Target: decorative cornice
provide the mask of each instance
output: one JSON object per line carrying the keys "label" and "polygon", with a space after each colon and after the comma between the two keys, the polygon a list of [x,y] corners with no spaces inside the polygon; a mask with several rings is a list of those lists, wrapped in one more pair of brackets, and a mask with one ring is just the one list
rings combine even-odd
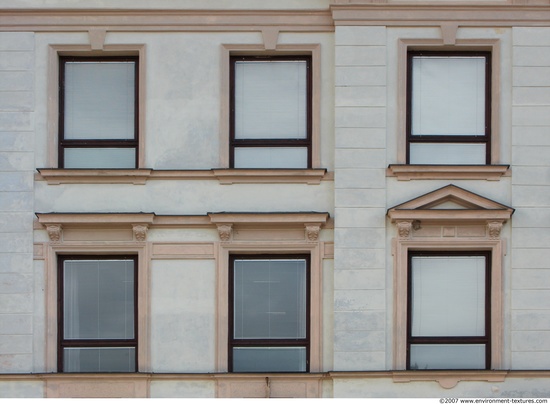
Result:
{"label": "decorative cornice", "polygon": [[317,213],[314,212],[310,213],[209,213],[210,219],[217,227],[220,238],[222,242],[227,242],[233,240],[233,233],[236,226],[241,226],[261,228],[289,228],[303,226],[304,230],[304,239],[309,242],[318,242],[321,227],[326,224],[329,218],[329,213]]}
{"label": "decorative cornice", "polygon": [[458,26],[476,26],[480,27],[493,26],[503,27],[522,26],[547,26],[550,19],[549,0],[528,0],[501,2],[455,2],[451,4],[445,4],[430,2],[412,4],[403,2],[399,3],[381,1],[357,0],[350,0],[331,5],[332,14],[335,26],[343,25],[398,26],[441,26],[442,22],[454,24]]}
{"label": "decorative cornice", "polygon": [[[514,209],[471,192],[453,185],[449,185],[396,206],[388,210],[388,215],[392,221],[399,224],[409,221],[414,225],[414,221],[433,221],[446,222],[469,221],[470,223],[477,222],[498,222],[503,223],[509,220],[514,211]],[[439,206],[449,202],[455,204],[457,208],[438,208]]]}
{"label": "decorative cornice", "polygon": [[36,213],[39,223],[45,226],[55,225],[58,224],[62,226],[82,226],[99,224],[116,226],[125,225],[133,225],[134,223],[147,224],[152,224],[155,214],[153,213]]}
{"label": "decorative cornice", "polygon": [[94,27],[101,27],[109,31],[157,32],[166,31],[176,32],[183,31],[262,31],[262,27],[271,26],[277,26],[280,31],[330,32],[334,30],[330,10],[201,10],[161,9],[5,9],[0,11],[0,31],[86,31]]}

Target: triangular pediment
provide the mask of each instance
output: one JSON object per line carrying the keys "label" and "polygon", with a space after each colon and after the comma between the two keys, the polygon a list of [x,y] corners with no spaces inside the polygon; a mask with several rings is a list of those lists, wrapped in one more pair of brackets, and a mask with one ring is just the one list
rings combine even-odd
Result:
{"label": "triangular pediment", "polygon": [[394,220],[421,219],[473,219],[489,219],[507,220],[515,210],[500,203],[451,184],[398,205],[388,210],[388,216]]}

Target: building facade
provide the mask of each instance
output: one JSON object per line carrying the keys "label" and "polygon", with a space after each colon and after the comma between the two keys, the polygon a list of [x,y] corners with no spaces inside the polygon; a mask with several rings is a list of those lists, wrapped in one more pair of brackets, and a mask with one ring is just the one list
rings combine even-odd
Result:
{"label": "building facade", "polygon": [[213,0],[97,0],[80,4],[65,0],[14,0],[0,7],[0,397],[549,397],[550,357],[550,134],[550,3],[546,0],[447,2],[344,0],[217,1]]}

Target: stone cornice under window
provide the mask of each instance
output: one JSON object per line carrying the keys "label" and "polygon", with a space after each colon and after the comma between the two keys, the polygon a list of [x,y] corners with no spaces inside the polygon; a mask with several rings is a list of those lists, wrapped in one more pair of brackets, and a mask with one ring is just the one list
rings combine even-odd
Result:
{"label": "stone cornice under window", "polygon": [[333,174],[324,169],[226,169],[196,170],[156,170],[144,168],[140,169],[72,169],[40,168],[35,176],[35,181],[45,180],[49,185],[70,184],[127,184],[142,185],[151,180],[218,180],[222,185],[245,183],[299,183],[313,185],[318,185],[323,180],[333,180]]}
{"label": "stone cornice under window", "polygon": [[507,177],[511,175],[511,171],[509,165],[415,165],[393,164],[388,166],[387,173],[387,177],[397,177],[398,181],[421,180],[433,180],[438,179],[461,180],[476,180],[498,181],[503,177]]}

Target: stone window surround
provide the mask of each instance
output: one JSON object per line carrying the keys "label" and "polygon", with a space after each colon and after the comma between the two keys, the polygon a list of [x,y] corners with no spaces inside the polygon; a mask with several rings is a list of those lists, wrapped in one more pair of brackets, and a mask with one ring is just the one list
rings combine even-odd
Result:
{"label": "stone window surround", "polygon": [[[501,40],[492,38],[482,39],[456,39],[458,25],[445,24],[441,26],[442,39],[427,39],[399,38],[398,45],[397,109],[398,113],[396,126],[397,134],[397,164],[390,164],[387,171],[387,176],[397,177],[398,180],[404,180],[421,179],[425,180],[436,179],[477,179],[497,181],[503,176],[511,176],[509,166],[500,164],[500,100],[498,96],[500,92],[501,62]],[[407,60],[407,55],[410,50],[465,51],[490,51],[492,56],[491,89],[491,165],[406,165],[406,152],[407,144],[406,140]]]}
{"label": "stone window surround", "polygon": [[[321,77],[320,44],[299,44],[277,45],[280,29],[265,27],[261,30],[265,43],[256,45],[238,44],[225,44],[221,46],[220,71],[221,94],[228,94],[221,97],[220,124],[220,168],[208,170],[155,170],[144,168],[145,163],[146,69],[146,56],[145,45],[105,44],[106,29],[88,29],[90,45],[50,45],[48,49],[48,73],[47,90],[48,94],[47,121],[48,150],[47,154],[48,168],[39,168],[34,180],[45,180],[51,185],[77,183],[108,183],[143,184],[150,179],[186,180],[191,179],[215,179],[224,185],[236,183],[286,183],[319,184],[322,179],[332,180],[333,175],[320,167],[320,89]],[[284,169],[280,170],[260,169],[229,169],[229,58],[230,54],[241,55],[249,54],[292,55],[312,55],[312,86],[311,169]],[[92,169],[58,169],[58,121],[59,103],[58,99],[59,55],[78,56],[118,56],[137,55],[139,59],[138,98],[139,109],[138,126],[138,168],[134,170]]]}
{"label": "stone window surround", "polygon": [[259,56],[263,55],[270,56],[295,56],[304,55],[311,56],[311,116],[311,170],[302,170],[308,172],[320,167],[320,120],[321,116],[320,112],[321,96],[320,92],[321,80],[321,44],[277,44],[279,30],[263,30],[264,44],[222,44],[221,49],[220,61],[221,81],[221,90],[220,139],[220,167],[229,167],[230,143],[230,102],[229,98],[230,78],[230,56]]}
{"label": "stone window surround", "polygon": [[[103,36],[99,35],[96,31],[90,31],[90,45],[49,45],[48,51],[47,92],[48,96],[47,111],[47,138],[48,142],[47,159],[49,167],[58,167],[58,144],[59,122],[58,118],[59,112],[59,56],[89,56],[100,57],[123,56],[138,56],[138,91],[137,98],[139,114],[138,119],[138,135],[137,159],[138,167],[143,167],[144,161],[145,129],[145,100],[146,76],[145,45],[108,45],[104,44],[105,32],[102,32]],[[59,169],[69,174],[75,170],[69,170]],[[116,170],[95,170],[99,171],[118,171]]]}
{"label": "stone window surround", "polygon": [[[321,315],[322,299],[322,259],[332,258],[332,247],[320,240],[320,228],[331,226],[328,213],[313,213],[212,213],[205,216],[158,216],[153,213],[98,213],[57,213],[37,214],[38,220],[35,224],[35,230],[44,230],[50,241],[35,244],[35,259],[42,259],[45,263],[46,293],[46,355],[45,368],[47,372],[57,372],[57,255],[113,255],[130,254],[138,256],[138,372],[150,372],[149,325],[149,276],[151,259],[216,259],[218,283],[217,320],[217,353],[216,372],[227,372],[228,298],[228,276],[229,254],[257,254],[261,253],[284,254],[309,254],[311,268],[310,373],[320,372],[322,353],[321,341],[322,325]],[[152,228],[217,228],[220,242],[199,243],[179,242],[147,242],[147,231]]]}
{"label": "stone window surround", "polygon": [[[396,226],[396,237],[392,239],[393,271],[393,303],[394,311],[393,334],[393,369],[400,371],[406,370],[407,324],[408,256],[410,251],[487,251],[491,253],[491,371],[503,369],[503,329],[504,325],[503,312],[503,257],[506,253],[506,240],[500,238],[504,223],[512,217],[513,209],[453,185],[449,185],[399,205],[388,210],[388,216]],[[447,371],[443,374],[451,375],[451,381],[444,381],[450,388],[461,380],[486,380],[487,376],[486,372]],[[406,381],[419,380],[436,380],[443,373],[436,371],[407,371],[405,375]],[[462,208],[448,208],[438,209],[437,205],[448,202],[458,204]]]}

